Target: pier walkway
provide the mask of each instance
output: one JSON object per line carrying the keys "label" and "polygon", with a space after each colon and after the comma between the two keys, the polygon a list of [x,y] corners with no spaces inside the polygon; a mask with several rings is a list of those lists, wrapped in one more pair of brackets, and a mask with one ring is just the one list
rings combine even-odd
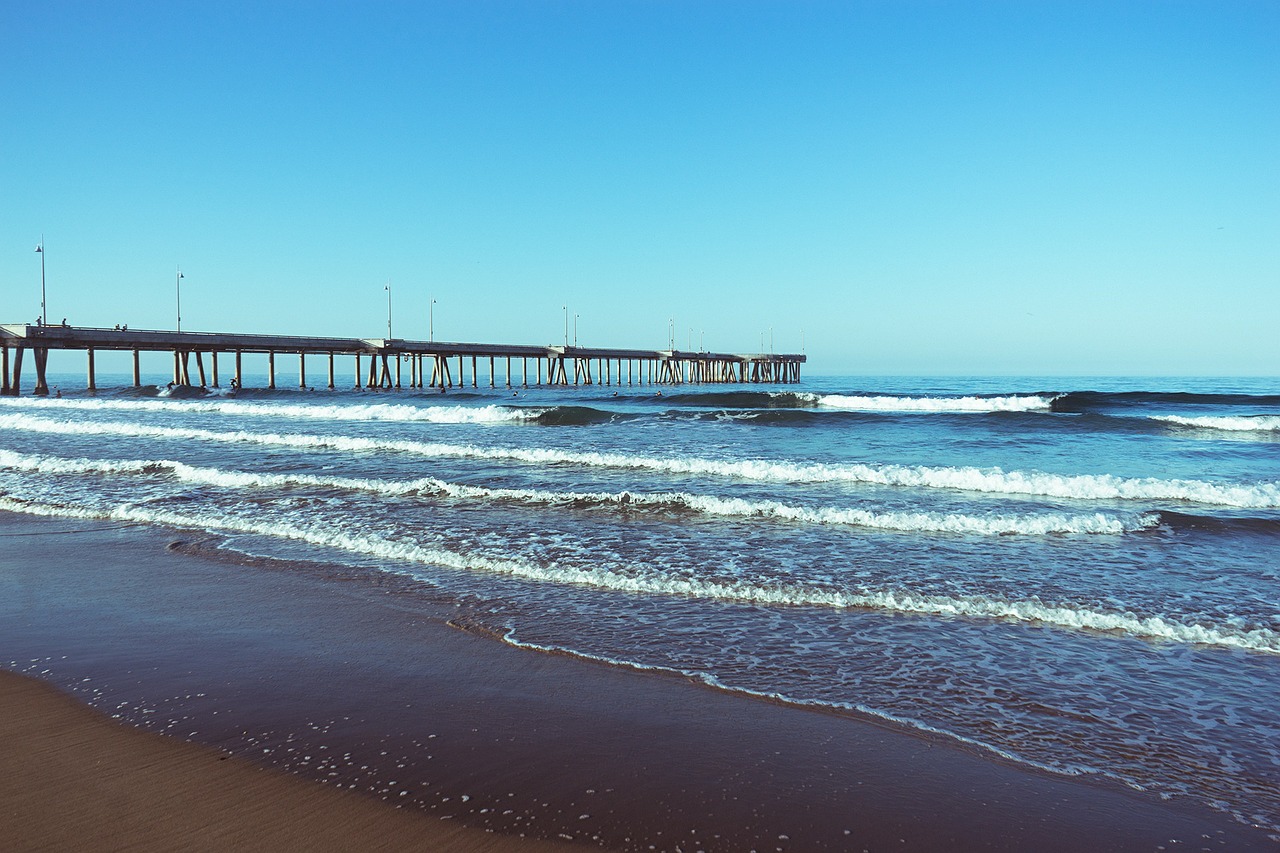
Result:
{"label": "pier walkway", "polygon": [[24,355],[29,349],[35,372],[34,395],[49,394],[46,371],[49,350],[83,350],[87,357],[87,389],[96,391],[95,352],[126,351],[133,353],[133,385],[141,386],[140,352],[172,352],[174,384],[220,387],[219,353],[232,358],[235,386],[243,387],[242,354],[265,354],[268,358],[268,388],[276,388],[276,356],[297,356],[299,387],[307,387],[307,357],[327,359],[327,388],[336,387],[336,357],[353,357],[355,386],[373,388],[478,387],[485,372],[488,386],[657,385],[712,383],[799,383],[804,354],[738,354],[672,350],[641,350],[563,346],[507,345],[378,338],[340,338],[94,328],[67,326],[13,324],[0,326],[3,366],[0,394],[14,396],[20,393]]}

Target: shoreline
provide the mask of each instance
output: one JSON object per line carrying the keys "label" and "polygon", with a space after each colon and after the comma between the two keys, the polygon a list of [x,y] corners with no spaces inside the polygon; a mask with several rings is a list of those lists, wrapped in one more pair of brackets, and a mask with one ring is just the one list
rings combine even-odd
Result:
{"label": "shoreline", "polygon": [[[175,735],[163,744],[187,750],[180,737],[349,792],[340,797],[450,828],[469,825],[481,840],[565,837],[606,849],[935,850],[1150,850],[1174,841],[1187,849],[1274,849],[1275,841],[1221,813],[1089,780],[1049,776],[874,722],[726,693],[680,678],[623,670],[569,656],[526,651],[447,624],[452,608],[425,589],[312,567],[274,568],[189,546],[201,534],[0,513],[6,564],[0,571],[0,668],[28,672],[141,729]],[[59,798],[38,791],[23,809]]]}

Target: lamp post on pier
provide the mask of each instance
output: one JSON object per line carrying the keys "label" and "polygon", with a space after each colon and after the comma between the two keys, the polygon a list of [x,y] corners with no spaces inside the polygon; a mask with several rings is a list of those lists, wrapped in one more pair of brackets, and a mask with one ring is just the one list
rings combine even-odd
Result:
{"label": "lamp post on pier", "polygon": [[388,328],[387,337],[389,341],[392,337],[392,301],[391,284],[389,280],[384,289],[387,294],[387,299],[388,317],[387,324]]}
{"label": "lamp post on pier", "polygon": [[429,342],[434,342],[434,306],[437,300],[432,298],[429,304]]}
{"label": "lamp post on pier", "polygon": [[179,267],[176,272],[175,280],[176,298],[176,328],[179,333],[181,332],[181,322],[180,293],[181,281],[184,277]]}
{"label": "lamp post on pier", "polygon": [[565,347],[569,347],[569,323],[567,305],[562,306],[564,311],[565,321]]}
{"label": "lamp post on pier", "polygon": [[41,325],[47,325],[47,311],[46,296],[45,273],[45,254],[43,248],[43,234],[39,243],[36,247],[35,252],[41,254]]}

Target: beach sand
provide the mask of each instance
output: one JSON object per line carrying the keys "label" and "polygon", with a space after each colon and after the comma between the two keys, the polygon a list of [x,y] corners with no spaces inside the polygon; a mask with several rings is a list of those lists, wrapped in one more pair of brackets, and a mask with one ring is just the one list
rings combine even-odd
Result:
{"label": "beach sand", "polygon": [[371,850],[549,851],[579,849],[566,844],[513,839],[399,809],[369,798],[349,795],[281,772],[268,770],[209,748],[137,730],[102,716],[41,681],[0,671],[0,846],[7,850],[236,850],[240,851]]}
{"label": "beach sand", "polygon": [[[688,680],[523,650],[448,624],[458,611],[423,584],[308,564],[284,564],[233,557],[197,534],[4,514],[0,519],[0,666],[38,677],[108,713],[169,737],[160,739],[87,715],[43,687],[6,677],[0,745],[5,781],[0,836],[22,849],[147,845],[238,850],[268,838],[272,849],[373,846],[490,849],[486,843],[565,838],[596,847],[642,850],[1040,850],[1275,849],[1265,834],[1191,802],[1169,801],[1097,780],[1056,776],[872,721],[715,691]],[[331,835],[322,818],[335,820],[349,836]],[[300,776],[261,771],[249,762]]]}

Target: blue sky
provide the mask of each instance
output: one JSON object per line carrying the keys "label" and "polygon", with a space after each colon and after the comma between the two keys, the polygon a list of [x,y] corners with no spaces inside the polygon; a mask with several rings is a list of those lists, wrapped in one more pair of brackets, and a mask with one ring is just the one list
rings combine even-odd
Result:
{"label": "blue sky", "polygon": [[1280,4],[1273,2],[783,2],[21,3],[0,5],[0,321],[29,321],[39,314],[39,237],[46,239],[50,319],[88,325],[172,328],[175,267],[182,265],[184,329],[376,336],[386,333],[386,282],[392,282],[394,335],[425,339],[429,300],[434,297],[436,339],[540,344],[563,341],[566,303],[583,345],[665,347],[673,316],[679,345],[741,352],[804,347],[813,373],[1280,374]]}

